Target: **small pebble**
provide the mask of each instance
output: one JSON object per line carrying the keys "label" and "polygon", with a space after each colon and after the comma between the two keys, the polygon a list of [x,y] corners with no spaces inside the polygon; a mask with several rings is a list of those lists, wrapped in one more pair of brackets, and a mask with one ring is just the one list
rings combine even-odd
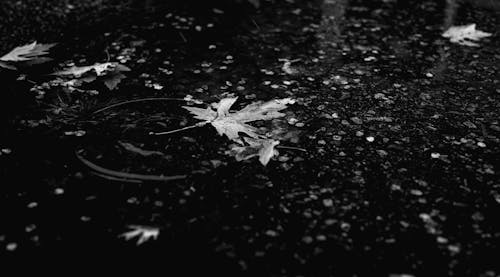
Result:
{"label": "small pebble", "polygon": [[323,201],[323,205],[326,207],[332,207],[333,205],[333,200],[331,199],[324,199]]}
{"label": "small pebble", "polygon": [[6,250],[10,251],[14,251],[16,250],[18,246],[17,243],[8,243],[6,246]]}
{"label": "small pebble", "polygon": [[305,244],[309,244],[313,242],[313,238],[309,236],[306,236],[302,238],[302,240]]}
{"label": "small pebble", "polygon": [[273,237],[277,237],[278,235],[278,233],[276,231],[272,230],[267,230],[265,234],[268,236]]}

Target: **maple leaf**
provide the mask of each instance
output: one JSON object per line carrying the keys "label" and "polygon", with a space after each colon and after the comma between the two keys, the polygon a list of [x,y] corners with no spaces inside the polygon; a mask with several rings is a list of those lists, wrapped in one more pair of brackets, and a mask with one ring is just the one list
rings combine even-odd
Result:
{"label": "maple leaf", "polygon": [[477,30],[476,29],[476,24],[468,24],[470,25],[458,26],[453,26],[443,33],[442,36],[451,40],[449,42],[456,43],[467,46],[476,47],[480,45],[472,41],[478,41],[483,38],[491,36],[493,34]]}
{"label": "maple leaf", "polygon": [[261,139],[243,138],[249,144],[246,146],[234,146],[230,151],[231,154],[235,155],[236,160],[239,161],[246,160],[258,156],[260,161],[262,165],[266,166],[267,164],[273,156],[278,155],[278,151],[273,148],[280,143],[279,142],[271,139]]}
{"label": "maple leaf", "polygon": [[115,62],[108,62],[106,63],[97,63],[93,65],[87,66],[75,66],[68,68],[64,70],[53,73],[54,75],[76,79],[85,82],[89,83],[95,81],[99,76],[110,91],[111,90],[115,89],[122,79],[127,78],[122,72],[130,71],[130,68]]}
{"label": "maple leaf", "polygon": [[48,54],[48,50],[56,44],[39,44],[38,45],[36,41],[32,43],[22,46],[17,47],[12,50],[4,56],[0,57],[0,61],[9,61],[13,62],[26,61],[32,60]]}
{"label": "maple leaf", "polygon": [[12,50],[0,58],[0,67],[11,69],[16,69],[16,67],[12,65],[12,63],[21,62],[26,62],[30,64],[37,64],[46,62],[51,60],[50,58],[41,56],[49,54],[49,49],[57,44],[39,44],[35,41],[33,43],[17,47]]}
{"label": "maple leaf", "polygon": [[127,241],[132,239],[138,237],[137,243],[135,244],[140,245],[146,242],[151,239],[156,239],[159,235],[160,230],[156,227],[137,225],[129,225],[131,226],[127,226],[132,230],[119,235],[119,237],[123,237]]}
{"label": "maple leaf", "polygon": [[219,103],[214,105],[218,109],[215,111],[209,107],[205,109],[183,106],[187,110],[194,115],[196,119],[202,120],[216,128],[219,135],[226,135],[229,139],[241,144],[240,136],[239,133],[243,133],[254,139],[262,137],[256,128],[248,124],[250,122],[262,120],[267,120],[282,117],[286,114],[279,112],[286,108],[288,104],[293,104],[295,101],[289,98],[274,100],[264,103],[257,102],[248,105],[239,111],[235,112],[230,112],[229,110],[236,101],[237,97],[234,98],[223,98]]}

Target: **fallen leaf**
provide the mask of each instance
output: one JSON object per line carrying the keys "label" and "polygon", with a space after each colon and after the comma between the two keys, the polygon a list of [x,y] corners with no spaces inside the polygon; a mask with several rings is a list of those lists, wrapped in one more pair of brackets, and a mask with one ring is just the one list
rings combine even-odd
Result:
{"label": "fallen leaf", "polygon": [[262,120],[267,120],[282,117],[286,114],[279,112],[286,108],[288,104],[293,104],[295,101],[289,98],[274,100],[264,103],[257,102],[248,105],[239,111],[231,113],[229,110],[236,101],[238,97],[222,99],[219,103],[214,106],[218,107],[216,112],[210,107],[203,109],[192,107],[183,107],[195,116],[196,119],[199,119],[211,124],[217,131],[221,135],[226,135],[229,139],[239,143],[241,142],[239,133],[243,133],[255,139],[262,137],[258,132],[256,128],[246,123]]}
{"label": "fallen leaf", "polygon": [[230,153],[234,155],[237,161],[246,160],[258,156],[260,161],[262,165],[266,166],[270,160],[273,156],[278,155],[278,151],[273,148],[280,143],[279,142],[271,139],[261,139],[243,138],[249,145],[241,146],[235,146],[231,149]]}
{"label": "fallen leaf", "polygon": [[13,70],[17,69],[13,63],[24,62],[28,65],[31,65],[43,63],[53,59],[46,57],[41,57],[48,54],[49,54],[48,50],[57,44],[39,44],[38,45],[36,41],[32,43],[22,46],[17,47],[12,50],[0,58],[0,67],[1,67]]}
{"label": "fallen leaf", "polygon": [[126,76],[125,75],[120,73],[121,74],[112,74],[108,77],[103,80],[104,83],[109,90],[114,90],[118,85],[121,81],[121,80],[126,78]]}
{"label": "fallen leaf", "polygon": [[105,63],[97,63],[93,65],[87,66],[75,66],[68,68],[64,70],[53,73],[54,75],[63,76],[71,76],[75,78],[81,78],[84,74],[89,73],[95,73],[96,76],[103,76],[109,74],[107,73],[118,71],[118,72],[127,71],[131,70],[127,67],[122,65],[115,62],[109,62]]}
{"label": "fallen leaf", "polygon": [[127,241],[132,239],[138,237],[137,243],[135,244],[140,245],[146,242],[151,239],[156,239],[159,235],[160,230],[156,227],[137,225],[129,225],[131,226],[127,226],[132,230],[119,235],[119,237],[123,237]]}
{"label": "fallen leaf", "polygon": [[[127,78],[122,72],[130,71],[130,68],[115,62],[109,62],[107,63],[97,63],[93,65],[87,66],[76,66],[68,68],[64,70],[53,73],[55,75],[68,78],[72,78],[72,80],[79,80],[88,83],[93,82],[100,78],[109,90],[115,89],[122,79]],[[81,82],[77,83],[81,85]]]}
{"label": "fallen leaf", "polygon": [[13,62],[28,61],[37,59],[41,56],[47,55],[49,49],[57,44],[39,44],[38,45],[36,41],[32,43],[22,46],[17,47],[12,50],[4,56],[0,57],[0,61],[9,62]]}
{"label": "fallen leaf", "polygon": [[477,30],[476,29],[476,24],[468,24],[470,25],[457,26],[453,26],[443,33],[442,36],[451,40],[449,42],[456,43],[467,46],[476,47],[480,45],[472,41],[478,41],[483,38],[491,36],[493,34]]}

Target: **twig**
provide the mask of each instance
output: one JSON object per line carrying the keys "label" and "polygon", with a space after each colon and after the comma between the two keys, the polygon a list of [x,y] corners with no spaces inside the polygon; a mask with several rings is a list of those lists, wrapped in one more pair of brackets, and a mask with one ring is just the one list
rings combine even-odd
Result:
{"label": "twig", "polygon": [[75,154],[78,159],[85,165],[94,171],[98,173],[99,176],[104,175],[108,177],[116,179],[136,180],[145,181],[150,181],[165,182],[184,179],[188,177],[185,175],[164,176],[160,175],[150,175],[131,173],[122,172],[109,169],[100,166],[95,164],[84,158],[76,150]]}
{"label": "twig", "polygon": [[294,147],[286,146],[282,146],[279,145],[275,147],[277,148],[284,149],[295,150],[305,152],[307,152],[307,150],[302,148]]}
{"label": "twig", "polygon": [[108,50],[106,47],[105,51],[107,58],[106,62],[109,62],[110,60],[110,55]]}
{"label": "twig", "polygon": [[261,31],[261,30],[260,26],[256,23],[254,19],[252,17],[250,18],[251,20],[254,25],[255,26],[257,26],[255,27],[259,30],[257,31]]}
{"label": "twig", "polygon": [[194,125],[189,126],[178,129],[173,130],[169,131],[154,133],[156,132],[150,132],[149,135],[158,135],[156,136],[162,135],[166,135],[176,133],[182,131],[199,127],[201,127],[207,124],[209,122],[201,122]]}
{"label": "twig", "polygon": [[124,182],[140,184],[144,182],[142,180],[128,179],[115,177],[103,174],[96,172],[92,172],[92,174],[108,180],[115,181]]}
{"label": "twig", "polygon": [[183,33],[179,31],[180,32],[178,32],[182,39],[184,43],[187,43],[188,42],[186,38]]}
{"label": "twig", "polygon": [[185,99],[179,98],[143,98],[141,99],[130,100],[113,104],[105,107],[93,112],[92,114],[95,114],[100,113],[109,109],[115,108],[116,107],[133,103],[143,102],[150,101],[190,101]]}
{"label": "twig", "polygon": [[118,144],[120,145],[126,150],[139,155],[148,157],[146,156],[158,155],[162,156],[165,155],[161,152],[157,151],[145,150],[134,145],[130,143],[119,141]]}

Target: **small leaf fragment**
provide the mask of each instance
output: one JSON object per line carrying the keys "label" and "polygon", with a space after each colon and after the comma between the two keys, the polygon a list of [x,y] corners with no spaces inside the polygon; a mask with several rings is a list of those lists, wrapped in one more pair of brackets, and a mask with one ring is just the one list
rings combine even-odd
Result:
{"label": "small leaf fragment", "polygon": [[123,237],[127,241],[132,239],[138,237],[137,243],[135,244],[140,245],[150,240],[151,239],[157,239],[158,236],[160,231],[159,228],[155,227],[139,225],[132,225],[128,226],[128,227],[133,230],[120,234],[119,237]]}
{"label": "small leaf fragment", "polygon": [[244,140],[249,144],[245,146],[236,146],[231,149],[231,152],[234,154],[237,161],[246,160],[258,156],[260,161],[262,165],[266,166],[272,157],[279,153],[273,148],[280,143],[279,142],[271,139],[259,139],[245,138]]}
{"label": "small leaf fragment", "polygon": [[123,74],[113,74],[103,80],[104,83],[109,90],[114,90],[118,85],[121,81],[121,80],[126,78],[127,77]]}

